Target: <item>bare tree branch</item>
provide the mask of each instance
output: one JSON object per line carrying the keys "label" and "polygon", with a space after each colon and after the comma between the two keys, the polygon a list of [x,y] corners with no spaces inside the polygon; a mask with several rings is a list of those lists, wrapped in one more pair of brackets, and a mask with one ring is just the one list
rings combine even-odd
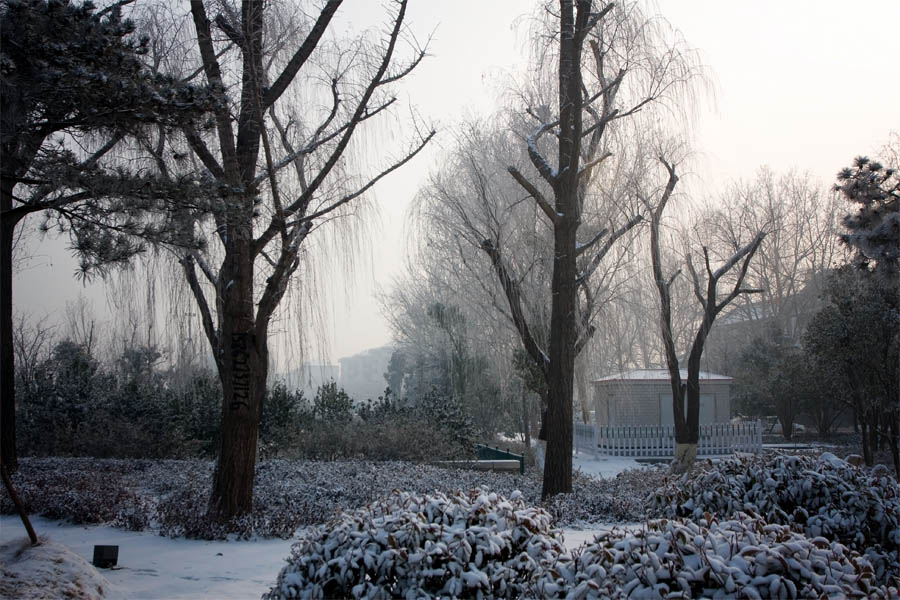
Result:
{"label": "bare tree branch", "polygon": [[[191,0],[191,11],[198,37],[197,42],[200,52],[204,70],[209,84],[220,89],[225,89],[220,66],[214,49],[210,27],[210,23],[202,0]],[[238,170],[231,119],[227,106],[222,105],[214,111],[220,147],[226,169],[223,174],[236,178],[238,174]]]}
{"label": "bare tree branch", "polygon": [[[212,349],[219,349],[219,340],[218,335],[207,300],[198,280],[194,268],[194,258],[189,253],[181,259],[182,266],[190,289],[200,311],[201,319],[204,330]],[[220,364],[221,358],[217,352],[214,352],[214,358],[217,364]]]}
{"label": "bare tree branch", "polygon": [[503,262],[500,252],[491,239],[486,239],[481,243],[481,248],[489,257],[506,296],[512,315],[514,325],[519,334],[526,351],[534,362],[541,370],[546,379],[549,375],[549,356],[539,347],[530,330],[522,308],[521,290],[518,284],[509,274]]}
{"label": "bare tree branch", "polygon": [[706,299],[701,290],[700,279],[694,267],[691,255],[688,252],[687,257],[687,264],[689,272],[690,273],[693,286],[693,291],[696,297],[703,308],[706,309],[707,305]]}
{"label": "bare tree branch", "polygon": [[603,228],[596,233],[589,241],[584,244],[577,244],[576,249],[577,255],[581,255],[596,244],[601,239],[606,236],[609,232],[609,228]]}
{"label": "bare tree branch", "polygon": [[741,293],[756,293],[763,290],[749,288],[745,289],[741,287],[752,259],[766,235],[766,231],[760,231],[751,242],[741,248],[727,261],[725,265],[715,272],[719,275],[716,279],[732,268],[743,256],[744,260],[733,289],[725,299],[715,307],[718,314],[723,308]]}
{"label": "bare tree branch", "polygon": [[617,240],[644,220],[642,215],[636,215],[610,236],[579,277],[579,279],[586,280],[590,278],[599,265],[602,260],[608,253]]}
{"label": "bare tree branch", "polygon": [[[391,61],[402,26],[407,6],[407,0],[399,0],[400,8],[394,22],[382,60],[376,72],[360,98],[357,108],[348,120],[349,124],[334,150],[322,166],[316,176],[309,184],[308,189],[287,208],[286,213],[290,215],[297,211],[301,207],[306,206],[311,198],[328,176],[342,155],[357,127],[364,119],[369,101],[377,88]],[[430,140],[434,132],[426,139]],[[421,147],[414,152],[417,153]]]}
{"label": "bare tree branch", "polygon": [[558,223],[559,216],[538,188],[531,183],[519,170],[512,166],[507,169],[512,176],[529,194],[537,203],[546,216],[554,223]]}
{"label": "bare tree branch", "polygon": [[363,186],[354,192],[343,197],[325,208],[303,217],[298,222],[309,222],[333,211],[363,194],[376,184],[380,180],[384,177],[405,164],[419,153],[435,135],[436,131],[432,130],[427,136],[420,141],[419,145],[399,161],[393,164],[379,173]]}
{"label": "bare tree branch", "polygon": [[559,124],[559,120],[539,127],[527,138],[527,146],[529,157],[535,167],[543,178],[552,186],[556,187],[558,179],[558,174],[540,152],[537,147],[537,142],[541,136],[552,129]]}
{"label": "bare tree branch", "polygon": [[[316,22],[304,41],[291,58],[285,68],[272,85],[262,99],[262,104],[264,111],[272,106],[284,92],[318,44],[332,18],[343,0],[329,0],[322,9]],[[405,9],[405,3],[402,8]]]}

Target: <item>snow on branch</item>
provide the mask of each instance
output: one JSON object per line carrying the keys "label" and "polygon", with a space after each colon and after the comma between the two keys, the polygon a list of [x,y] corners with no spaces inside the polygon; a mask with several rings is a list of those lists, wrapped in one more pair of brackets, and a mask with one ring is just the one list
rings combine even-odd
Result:
{"label": "snow on branch", "polygon": [[558,120],[551,123],[544,124],[536,129],[527,139],[528,154],[535,167],[544,179],[554,187],[557,182],[559,174],[552,167],[539,151],[537,147],[537,142],[540,137],[558,125]]}
{"label": "snow on branch", "polygon": [[720,303],[716,306],[716,310],[720,311],[730,302],[740,294],[745,293],[759,293],[763,290],[754,288],[742,288],[743,281],[746,275],[750,262],[766,235],[766,231],[759,231],[752,241],[737,251],[728,262],[715,272],[716,280],[729,269],[733,267],[739,260],[744,259],[737,279],[731,293]]}
{"label": "snow on branch", "polygon": [[749,265],[749,260],[756,251],[766,235],[766,231],[759,231],[752,241],[741,248],[736,252],[732,256],[729,260],[712,274],[713,278],[717,280],[734,267],[736,263],[746,256],[748,260],[745,261],[742,267],[740,278],[742,280]]}
{"label": "snow on branch", "polygon": [[594,235],[591,240],[583,244],[576,243],[576,254],[579,255],[583,254],[586,250],[590,248],[609,233],[609,228],[603,228]]}

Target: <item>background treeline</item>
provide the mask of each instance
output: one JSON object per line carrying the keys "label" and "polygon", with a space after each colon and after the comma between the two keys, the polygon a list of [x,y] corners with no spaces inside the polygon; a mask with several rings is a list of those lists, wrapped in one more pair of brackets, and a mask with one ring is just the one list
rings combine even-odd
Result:
{"label": "background treeline", "polygon": [[[221,391],[217,376],[211,369],[198,365],[170,367],[159,348],[137,345],[125,348],[115,360],[101,362],[94,354],[95,339],[79,342],[69,338],[51,342],[48,332],[19,332],[19,340],[30,340],[32,351],[17,363],[17,418],[20,426],[19,451],[22,455],[47,456],[63,455],[126,458],[213,457],[217,448],[221,415]],[[410,401],[398,399],[388,390],[378,399],[356,402],[333,382],[322,385],[311,399],[278,380],[268,388],[262,410],[259,442],[262,455],[323,459],[365,457],[378,460],[422,460],[469,456],[477,432],[458,400],[434,388]]]}

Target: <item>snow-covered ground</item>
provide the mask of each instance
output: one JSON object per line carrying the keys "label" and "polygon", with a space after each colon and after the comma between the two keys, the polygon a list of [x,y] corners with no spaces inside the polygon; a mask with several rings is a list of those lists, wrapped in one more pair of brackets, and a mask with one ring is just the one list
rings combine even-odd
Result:
{"label": "snow-covered ground", "polygon": [[[162,537],[148,532],[131,532],[106,526],[80,526],[32,517],[32,522],[39,536],[63,545],[89,562],[93,559],[93,545],[119,545],[118,567],[111,569],[99,569],[100,573],[115,586],[111,598],[121,597],[139,599],[258,598],[274,582],[290,551],[292,541],[279,539],[250,541],[221,542]],[[0,544],[4,547],[25,537],[25,531],[17,516],[5,515],[0,518]]]}
{"label": "snow-covered ground", "polygon": [[632,458],[597,455],[582,452],[577,454],[573,455],[573,470],[582,472],[584,474],[606,479],[611,478],[628,469],[639,469],[647,466]]}
{"label": "snow-covered ground", "polygon": [[[78,526],[32,516],[32,522],[39,536],[67,548],[88,562],[92,560],[94,545],[119,545],[119,563],[115,569],[99,569],[100,574],[113,585],[106,590],[106,598],[153,599],[197,599],[206,598],[235,599],[258,598],[274,583],[290,551],[292,541],[279,539],[250,541],[215,542],[163,537],[147,532],[130,532],[106,526]],[[24,529],[17,516],[0,515],[0,556],[6,556],[9,547],[27,543]],[[564,534],[567,548],[575,548],[592,539],[598,529],[568,530]],[[3,569],[17,570],[17,564],[8,564]],[[19,596],[24,599],[34,597],[30,593]]]}
{"label": "snow-covered ground", "polygon": [[[113,585],[106,590],[106,598],[160,599],[241,598],[257,598],[273,584],[290,551],[292,541],[277,539],[222,542],[163,537],[147,532],[132,532],[105,526],[75,525],[32,516],[32,522],[40,537],[66,547],[90,563],[94,545],[119,545],[118,566],[113,569],[101,569],[100,573]],[[573,457],[573,467],[583,473],[606,478],[613,477],[623,470],[642,466],[633,459],[595,456],[582,453]],[[26,535],[18,516],[4,514],[0,519],[0,556],[12,546],[19,546]],[[575,548],[592,539],[598,529],[589,527],[584,529],[565,529],[564,534],[567,548]],[[3,565],[13,571],[25,566]],[[23,592],[22,598],[32,598],[31,594]]]}

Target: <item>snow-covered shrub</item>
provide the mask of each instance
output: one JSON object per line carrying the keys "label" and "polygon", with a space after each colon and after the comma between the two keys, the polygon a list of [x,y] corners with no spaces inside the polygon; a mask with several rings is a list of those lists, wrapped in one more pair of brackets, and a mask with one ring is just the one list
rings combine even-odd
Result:
{"label": "snow-covered shrub", "polygon": [[768,523],[787,525],[813,538],[824,537],[867,555],[874,565],[879,582],[900,575],[897,554],[900,549],[900,489],[895,479],[885,474],[878,476],[853,466],[826,452],[816,459],[802,456],[784,456],[742,457],[725,460],[689,477],[684,477],[658,489],[654,495],[655,507],[668,517],[687,517],[697,520],[710,513],[723,520],[741,512],[759,515]]}
{"label": "snow-covered shrub", "polygon": [[448,597],[509,597],[532,596],[538,589],[538,580],[566,554],[558,531],[551,528],[551,515],[542,509],[528,506],[520,494],[513,493],[509,499],[479,489],[466,493],[417,495],[396,491],[387,498],[357,510],[341,514],[328,524],[306,530],[292,549],[292,553],[266,598],[324,597],[409,598]]}
{"label": "snow-covered shrub", "polygon": [[339,516],[330,522],[304,531],[266,598],[422,598],[445,597],[675,598],[900,598],[897,588],[879,583],[868,558],[824,537],[809,538],[785,525],[775,525],[739,512],[734,520],[718,522],[708,513],[698,522],[685,519],[655,520],[640,528],[604,530],[589,543],[573,551],[566,550],[548,512],[529,506],[518,493],[508,499],[476,489],[468,493],[417,495],[396,491],[384,500]]}
{"label": "snow-covered shrub", "polygon": [[809,538],[783,525],[772,525],[740,513],[738,519],[716,523],[711,516],[698,524],[689,520],[661,520],[649,522],[646,527],[633,531],[614,528],[597,535],[593,541],[575,552],[575,578],[567,592],[567,598],[662,598],[669,597],[750,598],[898,598],[898,589],[876,584],[872,566],[866,558],[840,544],[821,537]]}
{"label": "snow-covered shrub", "polygon": [[583,523],[593,523],[599,520],[610,521],[638,521],[644,519],[647,494],[665,481],[665,469],[642,469],[622,472],[614,478],[600,481],[592,477],[576,473],[573,477],[573,492],[569,494],[558,494],[541,503],[559,522],[568,524]]}
{"label": "snow-covered shrub", "polygon": [[[291,537],[299,527],[324,523],[334,516],[336,510],[351,510],[390,494],[393,489],[424,493],[480,488],[508,496],[518,489],[527,503],[544,507],[560,525],[611,520],[633,522],[645,519],[644,499],[663,479],[657,471],[626,472],[613,479],[600,480],[576,474],[573,481],[573,493],[556,496],[541,505],[541,479],[531,471],[524,475],[442,468],[432,465],[393,461],[378,462],[358,460],[318,461],[277,459],[260,461],[256,470],[253,513],[225,524],[210,522],[205,518],[214,464],[207,460],[109,460],[74,458],[23,458],[13,478],[17,490],[31,512],[65,520],[84,521],[109,522],[132,529],[151,528],[164,535],[210,539],[264,537]],[[9,514],[15,509],[4,491],[0,491],[0,513]]]}
{"label": "snow-covered shrub", "polygon": [[[145,527],[148,523],[146,516],[147,509],[146,502],[130,487],[118,485],[119,479],[125,471],[139,470],[143,461],[102,460],[69,458],[70,459],[25,459],[20,462],[20,470],[12,476],[15,489],[27,512],[41,515],[47,518],[65,520],[78,524],[85,523],[102,523],[118,521],[122,525],[133,529]],[[0,512],[8,514],[13,512],[14,507],[5,490],[0,495]]]}

